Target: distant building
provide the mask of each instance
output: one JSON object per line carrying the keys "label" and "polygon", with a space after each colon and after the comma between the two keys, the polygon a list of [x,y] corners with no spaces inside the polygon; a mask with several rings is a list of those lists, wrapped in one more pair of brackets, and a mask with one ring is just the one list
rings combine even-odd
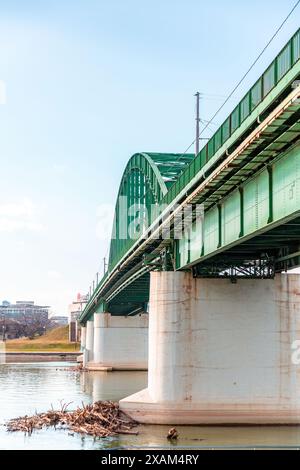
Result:
{"label": "distant building", "polygon": [[51,316],[50,320],[55,322],[56,323],[60,325],[67,325],[68,323],[68,317],[66,316],[61,316],[55,315],[57,316]]}
{"label": "distant building", "polygon": [[35,305],[34,301],[18,301],[14,304],[4,300],[0,306],[0,318],[11,319],[17,321],[21,323],[26,322],[33,320],[39,319],[40,321],[47,322],[49,315],[49,306],[43,306]]}
{"label": "distant building", "polygon": [[69,305],[69,312],[70,322],[75,321],[77,321],[83,310],[88,300],[88,296],[78,293],[77,296],[76,300],[72,302],[73,303]]}
{"label": "distant building", "polygon": [[77,295],[76,301],[73,301],[69,306],[69,341],[71,342],[80,341],[80,326],[78,322],[78,320],[88,300],[88,296],[86,295],[81,295],[79,292]]}

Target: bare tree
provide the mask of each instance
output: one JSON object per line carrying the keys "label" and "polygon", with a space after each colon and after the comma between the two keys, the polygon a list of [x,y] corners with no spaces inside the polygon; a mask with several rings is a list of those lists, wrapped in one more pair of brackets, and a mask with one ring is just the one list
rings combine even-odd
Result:
{"label": "bare tree", "polygon": [[27,314],[23,313],[22,317],[18,319],[20,326],[20,335],[32,339],[36,336],[41,336],[49,329],[53,327],[53,322],[46,317],[38,313],[34,314],[34,313]]}

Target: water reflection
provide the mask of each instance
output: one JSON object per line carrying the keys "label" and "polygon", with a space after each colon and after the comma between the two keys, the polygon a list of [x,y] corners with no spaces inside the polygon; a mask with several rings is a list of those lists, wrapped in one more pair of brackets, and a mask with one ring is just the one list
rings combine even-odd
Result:
{"label": "water reflection", "polygon": [[118,401],[123,398],[141,390],[147,386],[147,372],[128,372],[124,371],[108,372],[104,372],[83,372],[80,377],[81,386],[83,391],[92,397],[93,402],[101,400],[107,400]]}
{"label": "water reflection", "polygon": [[69,409],[98,400],[118,400],[145,387],[147,380],[147,373],[141,372],[118,372],[114,373],[98,372],[79,373],[69,369],[75,365],[70,363],[47,363],[0,364],[0,449],[88,449],[114,447],[118,445],[118,439],[104,439],[94,442],[93,438],[76,435],[70,436],[66,430],[59,430],[47,429],[35,431],[32,436],[28,437],[21,433],[7,433],[4,423],[11,418],[47,411],[51,408],[59,409],[62,403],[70,403]]}

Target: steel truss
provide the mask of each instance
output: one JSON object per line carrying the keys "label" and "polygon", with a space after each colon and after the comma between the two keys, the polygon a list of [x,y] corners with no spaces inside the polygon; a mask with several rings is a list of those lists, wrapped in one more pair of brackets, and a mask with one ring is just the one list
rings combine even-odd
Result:
{"label": "steel truss", "polygon": [[225,259],[215,262],[200,264],[193,267],[193,278],[226,278],[232,280],[234,283],[238,278],[253,279],[273,279],[275,276],[275,264],[274,259],[266,258],[261,258],[263,259],[243,261]]}

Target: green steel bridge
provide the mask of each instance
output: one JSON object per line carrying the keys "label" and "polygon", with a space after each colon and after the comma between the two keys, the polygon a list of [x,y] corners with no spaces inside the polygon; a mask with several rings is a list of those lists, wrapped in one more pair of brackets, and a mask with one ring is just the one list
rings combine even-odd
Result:
{"label": "green steel bridge", "polygon": [[[80,319],[82,325],[97,312],[109,312],[113,315],[133,315],[148,309],[150,270],[191,270],[195,277],[228,277],[234,283],[238,277],[263,278],[272,278],[278,273],[300,265],[300,29],[291,39],[230,115],[198,154],[175,154],[137,153],[130,158],[122,178],[117,199],[107,272],[93,290]],[[182,229],[182,215],[188,206],[188,228]]]}

